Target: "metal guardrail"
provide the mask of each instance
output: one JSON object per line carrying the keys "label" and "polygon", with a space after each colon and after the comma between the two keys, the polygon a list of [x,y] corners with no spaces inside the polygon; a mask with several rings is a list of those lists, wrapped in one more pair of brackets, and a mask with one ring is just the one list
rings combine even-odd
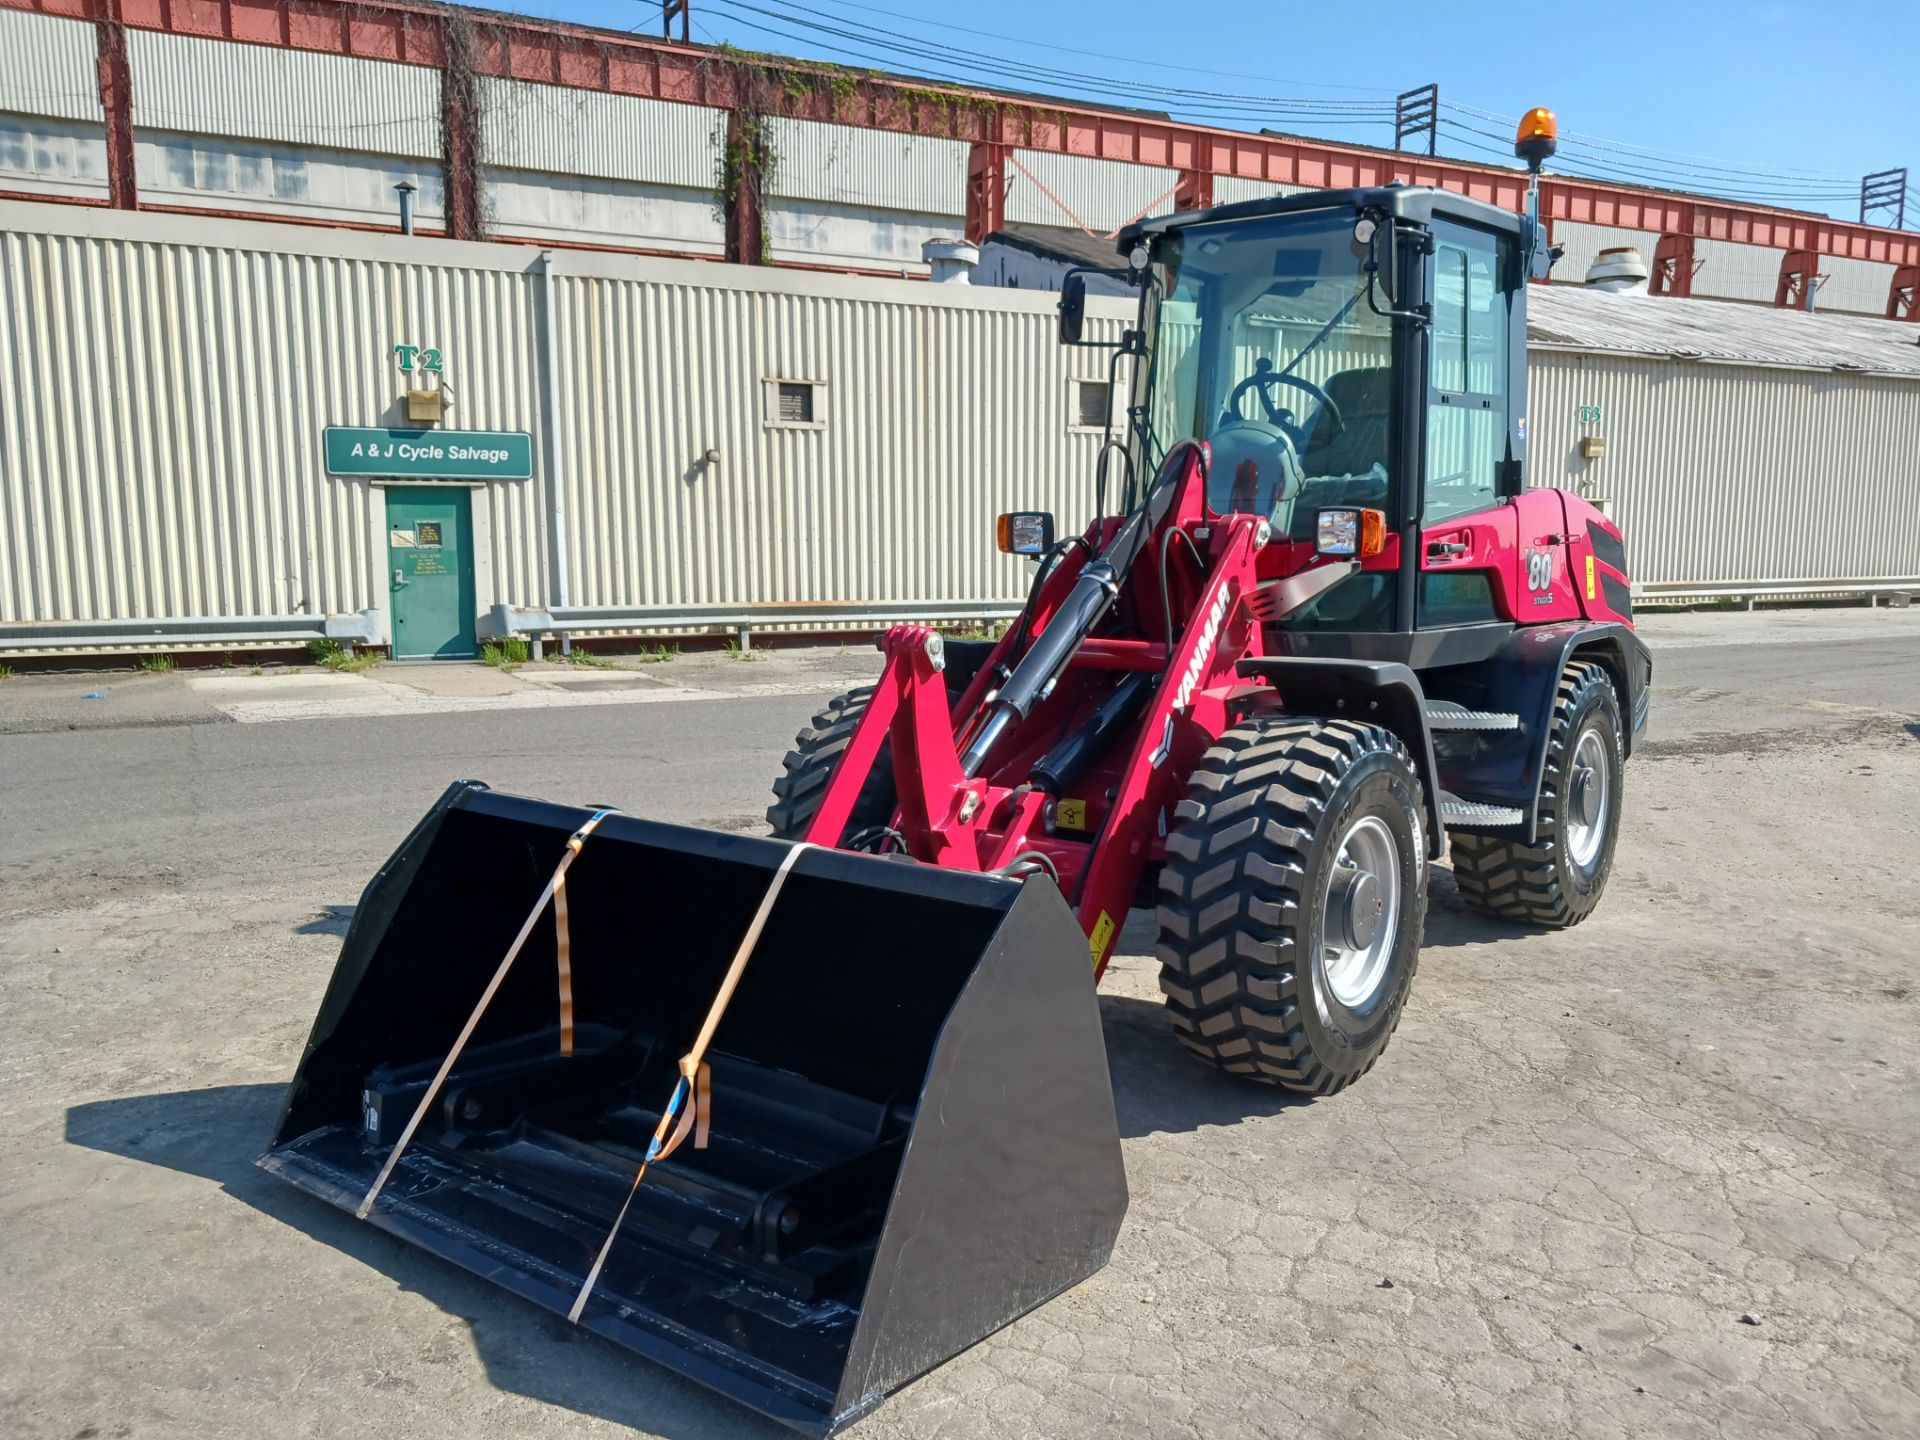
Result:
{"label": "metal guardrail", "polygon": [[242,646],[290,646],[324,638],[366,646],[386,643],[380,612],[370,609],[343,615],[172,617],[139,619],[0,622],[0,655],[54,655],[87,652],[132,652]]}
{"label": "metal guardrail", "polygon": [[1635,583],[1632,594],[1636,603],[1680,602],[1732,598],[1753,601],[1768,599],[1816,599],[1908,595],[1920,597],[1920,577],[1828,580],[1783,580],[1748,582],[1655,582]]}
{"label": "metal guardrail", "polygon": [[483,638],[567,636],[589,633],[642,634],[734,633],[744,648],[751,633],[849,628],[874,630],[901,623],[984,623],[1015,618],[1021,609],[1017,603],[998,601],[941,601],[850,602],[662,607],[554,607],[550,609],[494,606],[481,626]]}
{"label": "metal guardrail", "polygon": [[[520,635],[535,640],[590,634],[629,635],[733,634],[744,648],[753,633],[881,629],[896,623],[983,624],[1016,618],[1020,606],[1007,601],[945,600],[646,607],[514,607],[496,604],[481,620],[478,633],[487,640]],[[142,619],[0,622],[0,656],[151,652],[199,648],[293,646],[324,638],[357,645],[387,644],[382,613],[369,609],[341,615],[175,617]],[[1635,602],[1651,604],[1734,598],[1748,601],[1920,595],[1920,576],[1909,578],[1735,582],[1649,582],[1634,585]]]}

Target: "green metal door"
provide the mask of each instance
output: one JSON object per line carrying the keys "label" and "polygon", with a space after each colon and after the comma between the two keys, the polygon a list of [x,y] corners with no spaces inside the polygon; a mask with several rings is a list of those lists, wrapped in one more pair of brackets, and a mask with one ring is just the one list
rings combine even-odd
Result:
{"label": "green metal door", "polygon": [[386,489],[389,536],[388,565],[396,658],[472,658],[475,654],[475,590],[471,538],[471,501],[467,488],[447,487],[390,488]]}

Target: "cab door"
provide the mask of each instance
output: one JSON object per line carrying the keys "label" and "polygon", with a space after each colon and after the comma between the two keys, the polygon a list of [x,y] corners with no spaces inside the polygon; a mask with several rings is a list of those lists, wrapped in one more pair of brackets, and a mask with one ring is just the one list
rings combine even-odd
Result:
{"label": "cab door", "polygon": [[1520,472],[1519,410],[1524,403],[1524,350],[1512,320],[1516,270],[1512,237],[1436,221],[1428,291],[1434,312],[1429,332],[1427,427],[1421,500],[1420,580],[1415,610],[1418,629],[1437,629],[1517,618],[1512,574],[1520,527],[1513,499]]}

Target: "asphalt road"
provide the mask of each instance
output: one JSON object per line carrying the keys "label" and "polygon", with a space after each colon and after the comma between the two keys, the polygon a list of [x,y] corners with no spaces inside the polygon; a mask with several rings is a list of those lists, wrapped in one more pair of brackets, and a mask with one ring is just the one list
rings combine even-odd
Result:
{"label": "asphalt road", "polygon": [[[1311,1105],[1214,1077],[1173,1046],[1157,1004],[1149,925],[1134,917],[1101,999],[1133,1202],[1114,1260],[1101,1274],[906,1390],[855,1429],[856,1436],[1912,1436],[1920,1426],[1920,889],[1912,874],[1920,785],[1920,611],[1676,617],[1653,624],[1658,670],[1652,742],[1630,768],[1626,826],[1607,900],[1589,924],[1557,935],[1527,935],[1468,916],[1440,868],[1421,973],[1393,1050],[1361,1086]],[[27,1437],[403,1434],[422,1437],[657,1435],[683,1440],[777,1433],[699,1390],[292,1192],[253,1169],[361,884],[446,781],[474,774],[501,788],[733,829],[756,825],[777,759],[814,697],[776,696],[260,724],[195,723],[0,734],[0,1434]]]}

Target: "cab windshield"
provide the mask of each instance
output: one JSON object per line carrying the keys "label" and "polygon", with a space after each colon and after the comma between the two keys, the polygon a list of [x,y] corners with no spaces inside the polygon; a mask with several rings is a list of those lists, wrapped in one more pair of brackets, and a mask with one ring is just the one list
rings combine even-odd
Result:
{"label": "cab windshield", "polygon": [[1150,425],[1154,461],[1188,436],[1209,440],[1213,453],[1207,499],[1213,510],[1266,513],[1280,532],[1308,539],[1316,510],[1324,505],[1387,508],[1391,325],[1368,302],[1363,268],[1366,247],[1355,241],[1353,212],[1334,210],[1192,226],[1164,237],[1156,252],[1160,302],[1152,343]]}

